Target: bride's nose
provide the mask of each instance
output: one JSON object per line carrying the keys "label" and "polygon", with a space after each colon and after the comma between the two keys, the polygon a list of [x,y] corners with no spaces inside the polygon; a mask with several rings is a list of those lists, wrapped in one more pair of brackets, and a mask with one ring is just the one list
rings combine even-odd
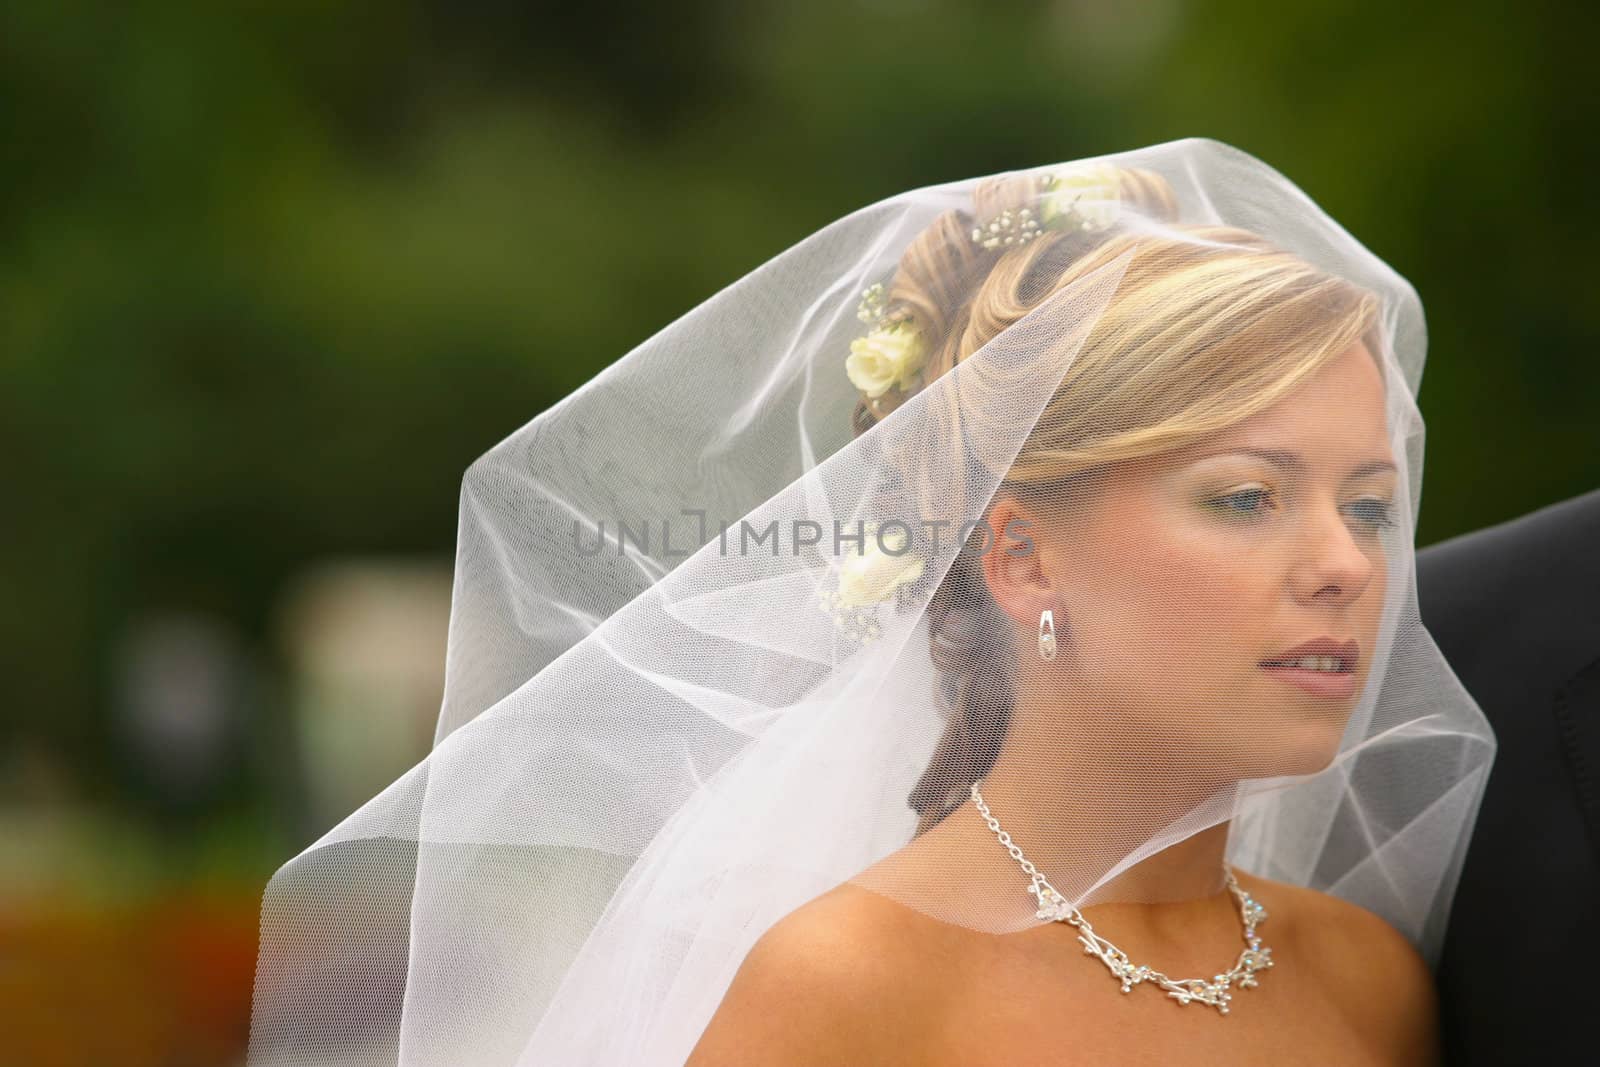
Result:
{"label": "bride's nose", "polygon": [[1361,533],[1353,529],[1335,500],[1318,498],[1303,515],[1300,536],[1290,574],[1290,585],[1296,598],[1309,603],[1335,602],[1344,603],[1359,597],[1371,580],[1374,566],[1369,545],[1364,545]]}

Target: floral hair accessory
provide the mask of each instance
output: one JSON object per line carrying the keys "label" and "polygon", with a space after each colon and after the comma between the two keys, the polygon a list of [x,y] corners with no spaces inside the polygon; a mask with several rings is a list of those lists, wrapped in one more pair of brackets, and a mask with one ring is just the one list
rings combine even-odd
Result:
{"label": "floral hair accessory", "polygon": [[861,299],[858,304],[856,315],[859,320],[869,325],[875,325],[882,317],[884,310],[884,286],[882,282],[873,284],[863,291]]}
{"label": "floral hair accessory", "polygon": [[876,283],[863,291],[856,317],[872,326],[867,334],[852,341],[845,371],[851,382],[871,400],[876,400],[891,388],[909,391],[926,361],[926,345],[911,316],[904,312],[885,320],[882,283]]}
{"label": "floral hair accessory", "polygon": [[926,353],[922,338],[909,319],[902,319],[874,329],[866,335],[852,341],[846,363],[846,372],[852,383],[871,399],[877,399],[892,387],[909,392],[925,362]]}
{"label": "floral hair accessory", "polygon": [[881,629],[876,612],[877,604],[892,598],[900,587],[915,581],[923,573],[924,561],[907,550],[908,535],[904,527],[878,534],[879,522],[863,523],[864,536],[860,552],[847,552],[845,560],[837,569],[837,587],[819,594],[819,607],[834,616],[835,626],[847,636],[866,642],[880,635]]}
{"label": "floral hair accessory", "polygon": [[[1006,209],[971,229],[972,240],[986,250],[1025,244],[1049,230],[1069,232],[1095,232],[1109,228],[1121,214],[1119,171],[1109,164],[1090,163],[1041,174],[1035,180],[1035,194],[1028,206]],[[915,386],[926,361],[928,346],[913,317],[905,310],[886,315],[884,286],[881,282],[863,290],[856,317],[871,327],[866,334],[852,341],[846,363],[847,377],[865,396],[874,414],[883,415],[877,401],[892,389],[908,394]]]}
{"label": "floral hair accessory", "polygon": [[1037,180],[1036,212],[1032,206],[1004,209],[995,216],[974,226],[971,235],[973,242],[988,250],[1027,243],[1048,230],[1095,232],[1106,229],[1116,221],[1121,211],[1120,185],[1116,168],[1106,164],[1087,164],[1042,175]]}

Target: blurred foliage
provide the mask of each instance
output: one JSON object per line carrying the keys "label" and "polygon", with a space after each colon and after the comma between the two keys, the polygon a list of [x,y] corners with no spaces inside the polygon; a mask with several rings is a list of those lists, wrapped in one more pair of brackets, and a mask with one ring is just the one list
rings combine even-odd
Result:
{"label": "blurred foliage", "polygon": [[0,7],[0,437],[8,512],[0,522],[2,768],[10,799],[73,798],[178,827],[249,824],[266,834],[292,785],[278,779],[286,730],[269,696],[220,788],[181,813],[161,808],[111,729],[107,650],[130,621],[151,610],[194,609],[228,621],[272,667],[271,611],[288,575],[328,554],[451,553],[460,476],[471,459],[696,303],[840,214],[914,186],[1204,134],[1242,147],[1282,170],[1418,287],[1429,315],[1431,352],[1420,403],[1429,425],[1422,544],[1600,486],[1595,223],[1590,215],[1595,107],[1586,57],[1595,15],[1575,5],[1458,3],[1433,10],[1362,0],[962,4],[914,0],[576,5],[472,2],[54,3]]}

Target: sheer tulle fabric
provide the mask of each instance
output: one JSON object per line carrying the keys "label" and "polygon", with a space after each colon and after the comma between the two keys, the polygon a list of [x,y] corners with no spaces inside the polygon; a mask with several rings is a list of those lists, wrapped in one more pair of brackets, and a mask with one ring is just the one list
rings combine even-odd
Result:
{"label": "sheer tulle fabric", "polygon": [[[847,880],[943,920],[998,934],[1037,923],[1021,872],[1011,893],[964,869],[891,862],[1007,741],[1065,784],[1058,821],[1030,812],[1028,853],[1075,904],[1118,898],[1118,874],[1188,836],[1228,821],[1227,860],[1240,869],[1340,896],[1380,913],[1434,959],[1495,741],[1417,618],[1412,551],[1424,433],[1415,403],[1426,343],[1414,290],[1270,166],[1218,142],[1190,138],[1063,167],[1116,167],[1164,190],[1144,199],[1125,189],[1113,221],[981,252],[950,250],[972,276],[940,306],[915,307],[932,346],[917,384],[872,407],[845,369],[866,288],[905,292],[902,254],[943,217],[954,243],[986,224],[977,179],[913,190],[844,216],[694,308],[477,460],[463,478],[445,697],[432,754],[280,870],[266,891],[251,1045],[252,1064],[682,1064],[754,941],[785,914]],[[1273,391],[1238,363],[1287,341],[1272,322],[1222,296],[1212,304],[1237,346],[1195,345],[1194,384],[1149,390],[1139,378],[1187,342],[1162,317],[1175,295],[1162,285],[1202,284],[1208,258],[1255,249],[1254,240],[1345,284],[1372,311],[1363,337],[1384,378],[1383,432],[1399,470],[1392,525],[1369,533],[1371,633],[1358,692],[1344,703],[1223,684],[1231,675],[1171,671],[1169,663],[1236,645],[1242,671],[1274,649],[1218,624],[1156,656],[1130,602],[1191,612],[1193,576],[1145,566],[1133,592],[1083,558],[1079,610],[1057,614],[1062,654],[1041,663],[1029,619],[975,610],[953,626],[937,589],[973,563],[970,537],[994,500],[1024,475],[1038,516],[1067,530],[1103,498],[1046,476],[1049,463],[1099,456],[1177,420],[1224,430],[1235,400]],[[1230,567],[1288,568],[1311,499],[1277,512],[1273,534],[1216,527],[1241,545]],[[992,327],[965,304],[986,280],[1027,260],[1016,312]],[[1146,552],[1148,529],[1130,528],[1106,561]],[[905,522],[907,554],[874,550],[875,535]],[[1041,706],[1060,710],[1049,729],[1022,725]],[[940,347],[953,330],[968,336],[958,362]],[[1099,492],[1123,475],[1096,460]],[[953,756],[951,720],[962,715],[967,733]]]}

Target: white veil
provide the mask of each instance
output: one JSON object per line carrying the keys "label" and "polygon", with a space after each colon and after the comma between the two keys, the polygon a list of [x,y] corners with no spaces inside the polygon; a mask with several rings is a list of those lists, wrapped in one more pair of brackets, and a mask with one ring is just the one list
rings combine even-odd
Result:
{"label": "white veil", "polygon": [[[1418,621],[1412,556],[1424,437],[1415,401],[1426,344],[1414,290],[1274,169],[1218,141],[1186,139],[1084,161],[917,189],[862,208],[813,234],[676,320],[474,462],[462,486],[445,695],[432,754],[280,870],[265,893],[251,1041],[251,1064],[682,1064],[752,945],[785,914],[848,880],[948,922],[998,934],[1038,923],[1026,878],[997,843],[985,873],[921,864],[908,845],[943,826],[998,758],[1036,769],[1062,810],[1031,809],[1023,849],[1072,903],[1161,895],[1118,877],[1173,844],[1227,822],[1226,860],[1239,870],[1340,896],[1380,914],[1434,960],[1495,744],[1489,727]],[[1323,421],[1313,471],[1271,476],[1271,506],[1246,519],[1266,477],[1233,477],[1227,505],[1192,500],[1193,472],[1154,482],[1145,461],[1200,446],[1296,394],[1359,340],[1383,383],[1377,424],[1356,403]],[[1044,585],[988,564],[982,524],[1011,493],[1030,509]],[[1347,698],[1284,681],[1265,658],[1318,634],[1361,637],[1358,659],[1292,673],[1355,676]],[[1175,523],[1107,521],[1107,499],[1183,509]],[[1347,481],[1328,472],[1377,446],[1398,470]],[[1051,598],[1059,652],[1046,660],[1036,642],[1041,597]],[[1226,575],[1197,572],[1200,559],[1227,559]],[[1386,525],[1375,520],[1385,484],[1393,487]]]}

